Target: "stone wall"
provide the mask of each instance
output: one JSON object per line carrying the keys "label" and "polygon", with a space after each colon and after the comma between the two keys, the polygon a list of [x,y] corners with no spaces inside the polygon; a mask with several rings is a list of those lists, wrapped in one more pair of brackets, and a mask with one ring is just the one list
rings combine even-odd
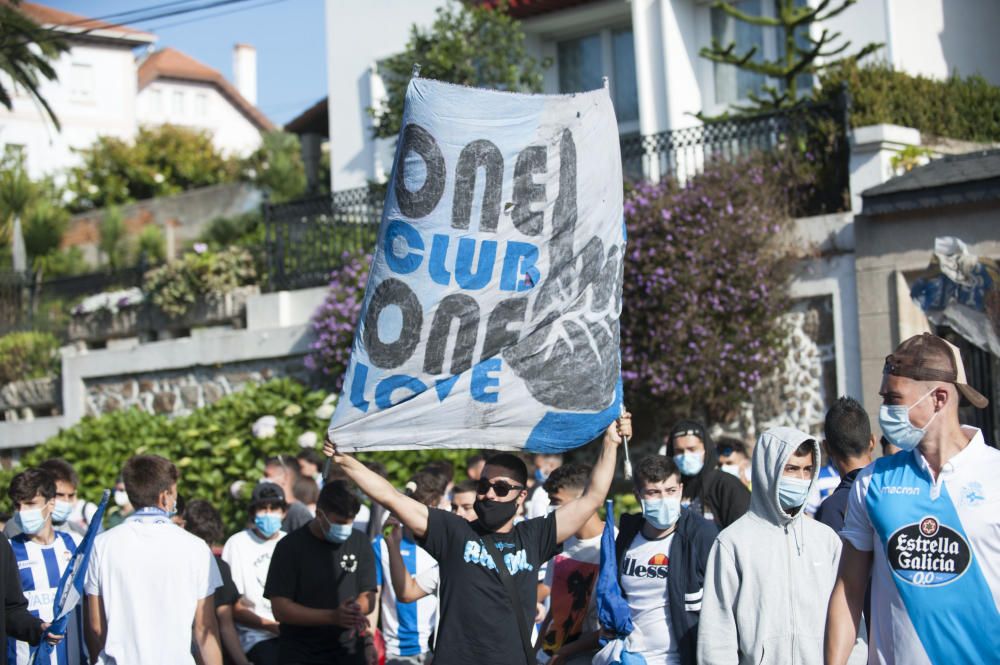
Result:
{"label": "stone wall", "polygon": [[196,366],[182,369],[103,377],[85,380],[86,415],[95,415],[136,407],[148,412],[173,417],[187,415],[194,410],[215,402],[224,396],[240,390],[248,384],[262,382],[275,378],[290,377],[308,384],[311,375],[303,363],[303,355],[281,358],[263,359],[217,366]]}

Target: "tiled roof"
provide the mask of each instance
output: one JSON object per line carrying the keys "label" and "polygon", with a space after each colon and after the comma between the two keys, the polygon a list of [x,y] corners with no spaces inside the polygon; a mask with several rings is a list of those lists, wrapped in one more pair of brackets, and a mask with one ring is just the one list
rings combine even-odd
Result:
{"label": "tiled roof", "polygon": [[156,35],[123,25],[119,25],[100,20],[92,19],[76,14],[35,3],[24,2],[19,5],[19,10],[42,26],[53,28],[61,32],[72,33],[90,34],[107,38],[116,38],[144,43],[150,43],[156,41]]}
{"label": "tiled roof", "polygon": [[329,138],[328,111],[328,98],[325,97],[307,109],[290,121],[285,126],[285,130],[295,134],[316,133],[321,135],[325,138]]}
{"label": "tiled roof", "polygon": [[929,208],[1000,199],[1000,148],[954,155],[934,160],[863,192],[863,214],[878,214],[923,208]]}
{"label": "tiled roof", "polygon": [[245,99],[229,81],[216,70],[173,48],[165,48],[151,54],[140,64],[138,72],[138,87],[140,91],[154,81],[162,78],[187,81],[195,81],[215,85],[220,91],[225,96],[261,130],[269,131],[274,129],[273,123],[255,106]]}

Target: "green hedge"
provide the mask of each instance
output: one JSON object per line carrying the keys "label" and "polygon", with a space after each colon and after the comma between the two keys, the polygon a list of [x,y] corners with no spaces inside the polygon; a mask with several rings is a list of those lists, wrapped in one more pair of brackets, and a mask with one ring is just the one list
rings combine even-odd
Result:
{"label": "green hedge", "polygon": [[0,385],[19,380],[34,379],[56,374],[60,371],[59,342],[52,334],[38,332],[16,332],[0,337]]}
{"label": "green hedge", "polygon": [[991,84],[980,75],[961,77],[957,73],[946,80],[911,75],[894,69],[888,64],[877,62],[860,66],[851,58],[826,71],[822,76],[817,94],[821,98],[831,98],[846,82],[852,99],[851,124],[856,127],[885,123],[913,127],[930,136],[982,142],[1000,141],[1000,87]]}
{"label": "green hedge", "polygon": [[[25,455],[17,469],[0,471],[4,507],[11,509],[5,491],[14,473],[52,457],[61,457],[74,465],[81,479],[80,495],[87,500],[98,501],[103,489],[113,487],[124,461],[133,454],[147,453],[163,455],[177,464],[180,471],[179,493],[186,501],[197,498],[209,500],[220,510],[228,534],[241,529],[245,522],[245,509],[252,487],[263,475],[264,459],[277,454],[296,455],[301,449],[296,439],[306,431],[315,431],[321,443],[328,419],[316,415],[325,398],[324,392],[310,391],[290,379],[279,379],[260,385],[254,385],[184,417],[171,420],[134,409],[85,418],[81,422],[51,438]],[[359,454],[361,460],[376,460],[385,464],[392,482],[401,488],[413,473],[431,460],[447,459],[455,464],[458,478],[464,478],[464,460],[471,452],[464,450]],[[273,438],[257,439],[251,432],[252,424],[262,415],[274,415],[279,421]],[[238,480],[246,481],[239,500],[233,498],[229,489]]]}

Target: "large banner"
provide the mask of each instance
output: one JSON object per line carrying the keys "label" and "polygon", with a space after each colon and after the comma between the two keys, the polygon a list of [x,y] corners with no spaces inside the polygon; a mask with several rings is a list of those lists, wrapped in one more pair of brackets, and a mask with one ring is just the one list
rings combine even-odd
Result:
{"label": "large banner", "polygon": [[370,276],[341,397],[328,434],[345,451],[426,448],[481,448],[561,452],[595,439],[618,415],[621,402],[619,341],[624,243],[622,175],[617,124],[607,88],[574,95],[528,95],[473,89],[415,77],[408,86],[402,126]]}

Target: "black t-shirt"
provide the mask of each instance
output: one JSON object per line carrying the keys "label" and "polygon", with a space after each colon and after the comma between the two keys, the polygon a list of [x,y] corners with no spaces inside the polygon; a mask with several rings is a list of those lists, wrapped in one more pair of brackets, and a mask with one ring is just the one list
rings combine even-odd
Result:
{"label": "black t-shirt", "polygon": [[215,557],[219,570],[222,581],[222,585],[215,590],[214,595],[214,604],[216,608],[225,605],[233,605],[241,596],[232,578],[230,565],[218,556]]}
{"label": "black t-shirt", "polygon": [[[284,597],[306,607],[318,609],[335,609],[345,600],[376,589],[374,551],[363,533],[354,530],[344,543],[334,544],[318,538],[305,526],[283,537],[275,547],[269,567],[264,593],[265,598]],[[280,663],[321,663],[364,664],[364,640],[337,626],[303,626],[281,623],[279,639]]]}
{"label": "black t-shirt", "polygon": [[[471,523],[446,511],[429,509],[428,530],[421,545],[440,563],[441,616],[434,656],[434,665],[516,665],[525,661],[517,620],[507,592],[500,579],[482,536],[487,533],[477,522]],[[527,625],[532,625],[536,611],[538,568],[557,553],[555,513],[516,524],[511,532],[492,536],[503,551],[503,557],[517,587]]]}

